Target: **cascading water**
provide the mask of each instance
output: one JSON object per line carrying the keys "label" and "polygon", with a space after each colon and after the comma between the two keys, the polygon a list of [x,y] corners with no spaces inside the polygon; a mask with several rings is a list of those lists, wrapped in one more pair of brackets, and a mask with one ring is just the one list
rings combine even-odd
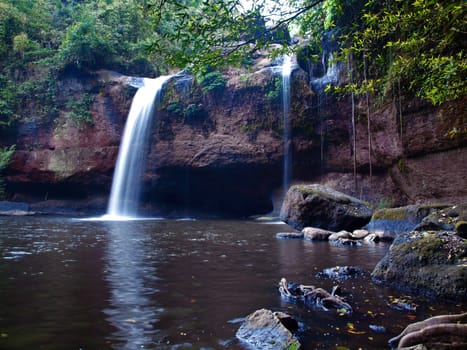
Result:
{"label": "cascading water", "polygon": [[291,85],[290,81],[292,70],[293,65],[292,60],[292,56],[288,55],[283,56],[282,71],[282,91],[283,113],[283,134],[284,144],[283,173],[283,190],[285,194],[289,186],[292,173],[291,165],[292,163],[291,145],[290,124],[289,116],[290,112],[291,92]]}
{"label": "cascading water", "polygon": [[142,83],[134,97],[132,103],[124,131],[115,168],[109,202],[107,212],[105,219],[128,219],[137,217],[141,190],[142,179],[145,169],[145,162],[149,137],[151,128],[151,124],[154,108],[159,102],[162,88],[164,84],[171,76],[162,76],[155,79],[141,78]]}

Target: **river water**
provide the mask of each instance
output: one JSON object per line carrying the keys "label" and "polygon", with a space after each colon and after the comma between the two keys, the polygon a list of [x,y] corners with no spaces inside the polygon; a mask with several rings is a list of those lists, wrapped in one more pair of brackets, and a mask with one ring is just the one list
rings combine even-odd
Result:
{"label": "river water", "polygon": [[[339,246],[326,242],[275,239],[275,233],[291,230],[287,225],[252,221],[194,220],[144,220],[121,222],[79,220],[70,218],[30,217],[0,217],[0,349],[248,349],[236,339],[235,334],[243,317],[260,308],[286,311],[300,321],[299,336],[306,349],[387,349],[387,340],[401,331],[408,323],[446,312],[458,312],[461,305],[433,303],[416,297],[412,302],[418,304],[416,310],[396,310],[387,306],[396,298],[407,299],[404,293],[377,286],[370,282],[369,273],[388,250],[388,243],[366,244],[359,247]],[[321,269],[346,265],[359,266],[364,272],[364,276],[339,282],[343,292],[354,309],[353,314],[340,316],[336,310],[325,310],[289,303],[280,297],[276,286],[281,277],[305,284],[312,284],[330,290],[336,282],[316,275]],[[373,326],[383,326],[386,330],[383,334],[372,330]]]}

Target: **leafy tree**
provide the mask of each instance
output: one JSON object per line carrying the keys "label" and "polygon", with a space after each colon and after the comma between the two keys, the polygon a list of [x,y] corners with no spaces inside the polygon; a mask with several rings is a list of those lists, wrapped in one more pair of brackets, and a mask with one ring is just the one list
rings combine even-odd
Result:
{"label": "leafy tree", "polygon": [[3,199],[5,196],[5,185],[3,176],[3,172],[10,162],[13,154],[15,150],[16,146],[12,145],[13,146],[0,148],[0,199]]}
{"label": "leafy tree", "polygon": [[[324,0],[300,2],[302,7],[284,6],[285,1],[275,0],[261,0],[252,2],[250,7],[246,8],[241,0],[206,0],[202,1],[196,0],[175,1],[171,0],[154,0],[148,2],[148,14],[153,22],[158,35],[154,36],[150,46],[150,50],[158,53],[170,64],[181,67],[190,67],[194,70],[204,70],[208,67],[212,68],[224,65],[238,65],[248,56],[258,49],[268,46],[271,42],[279,41],[286,46],[288,37],[279,30]],[[266,27],[265,23],[274,13],[276,20]]]}
{"label": "leafy tree", "polygon": [[72,25],[68,30],[60,49],[60,57],[65,66],[70,65],[75,66],[80,69],[83,68],[101,67],[108,62],[110,57],[115,53],[111,44],[110,40],[107,40],[106,34],[98,19],[93,15],[87,14],[80,21]]}
{"label": "leafy tree", "polygon": [[[369,77],[367,84],[361,85],[362,89],[385,95],[394,90],[392,86],[396,84],[415,95],[429,100],[434,104],[439,104],[466,94],[467,63],[465,56],[467,25],[465,21],[466,6],[462,1],[450,0],[437,1],[431,0],[389,0],[384,3],[374,0],[369,0],[362,11],[360,22],[341,38],[344,48],[343,52],[346,56],[351,53],[357,58],[359,63],[367,62],[366,72]],[[362,65],[357,70],[363,73]]]}

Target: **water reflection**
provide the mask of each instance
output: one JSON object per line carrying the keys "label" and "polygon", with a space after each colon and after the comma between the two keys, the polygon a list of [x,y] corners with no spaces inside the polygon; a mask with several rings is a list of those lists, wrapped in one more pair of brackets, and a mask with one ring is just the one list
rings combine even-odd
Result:
{"label": "water reflection", "polygon": [[130,222],[105,222],[108,232],[108,245],[105,260],[106,265],[105,278],[109,282],[111,293],[110,307],[104,310],[108,320],[116,330],[109,338],[114,349],[128,349],[145,348],[154,343],[154,338],[157,330],[154,326],[162,309],[154,301],[153,297],[156,292],[157,280],[155,263],[157,259],[157,249],[154,245],[156,240],[151,239],[150,230],[144,230],[144,223]]}

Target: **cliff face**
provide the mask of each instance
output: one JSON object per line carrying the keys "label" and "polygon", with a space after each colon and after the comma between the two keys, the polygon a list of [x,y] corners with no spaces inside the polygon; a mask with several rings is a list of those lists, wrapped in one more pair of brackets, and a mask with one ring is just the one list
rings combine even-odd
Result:
{"label": "cliff face", "polygon": [[[272,194],[281,187],[284,145],[282,136],[283,128],[279,69],[269,67],[253,72],[234,70],[227,71],[227,87],[205,92],[188,77],[179,77],[171,80],[166,87],[161,108],[155,117],[144,187],[144,198],[149,211],[204,212],[218,214],[245,215],[266,213],[272,210]],[[395,102],[370,110],[372,179],[370,184],[369,175],[367,122],[363,104],[357,108],[356,143],[357,179],[353,175],[352,134],[350,101],[315,93],[304,70],[294,69],[292,81],[292,104],[291,108],[293,176],[295,180],[321,182],[341,191],[377,202],[382,200],[397,204],[425,201],[441,201],[454,202],[467,200],[467,153],[465,100],[438,108],[412,102],[403,104],[402,123]],[[65,76],[59,82],[61,100],[78,99],[86,92],[94,97],[90,108],[93,124],[82,122],[78,124],[67,116],[68,110],[65,106],[56,120],[23,123],[19,126],[16,141],[17,149],[7,175],[8,188],[13,200],[33,202],[37,208],[53,208],[62,205],[103,212],[106,204],[122,131],[135,89],[129,86],[126,79],[108,71],[87,77]]]}

